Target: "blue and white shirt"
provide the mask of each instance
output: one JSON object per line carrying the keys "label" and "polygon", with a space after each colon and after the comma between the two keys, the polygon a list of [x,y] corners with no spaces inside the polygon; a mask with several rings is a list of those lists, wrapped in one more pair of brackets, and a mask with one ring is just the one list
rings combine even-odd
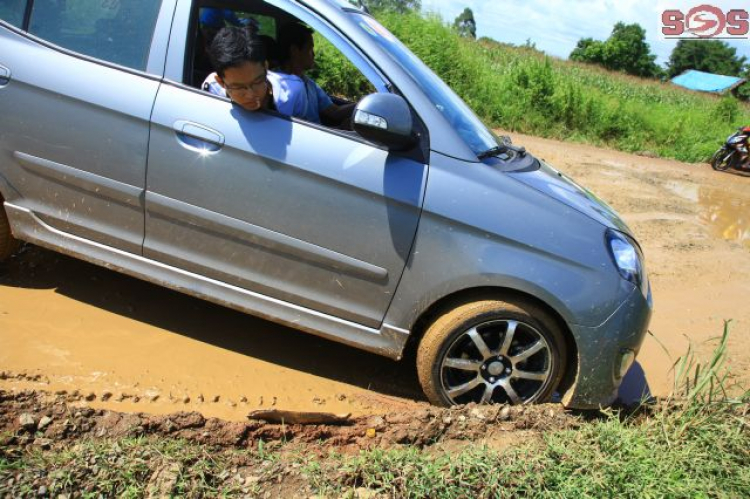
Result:
{"label": "blue and white shirt", "polygon": [[331,98],[310,78],[278,72],[269,72],[268,76],[273,88],[274,99],[278,112],[286,115],[300,118],[315,123],[321,123],[320,112],[334,104]]}
{"label": "blue and white shirt", "polygon": [[220,85],[216,79],[217,73],[213,72],[204,81],[201,87],[204,91],[210,92],[209,93],[223,97],[227,97],[225,89]]}

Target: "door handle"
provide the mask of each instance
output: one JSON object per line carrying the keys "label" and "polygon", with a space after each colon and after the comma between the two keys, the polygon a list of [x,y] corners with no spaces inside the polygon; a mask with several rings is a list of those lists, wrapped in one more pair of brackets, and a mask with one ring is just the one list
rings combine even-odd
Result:
{"label": "door handle", "polygon": [[0,87],[4,87],[5,86],[10,82],[11,78],[11,70],[1,65],[0,66]]}
{"label": "door handle", "polygon": [[219,132],[203,125],[183,120],[180,120],[174,123],[173,127],[180,141],[189,148],[204,151],[214,152],[220,150],[225,142],[225,137]]}

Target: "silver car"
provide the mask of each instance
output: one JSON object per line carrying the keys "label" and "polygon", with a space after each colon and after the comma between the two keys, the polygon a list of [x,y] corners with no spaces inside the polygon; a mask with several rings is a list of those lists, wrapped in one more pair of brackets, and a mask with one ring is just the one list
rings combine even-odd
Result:
{"label": "silver car", "polygon": [[199,88],[206,74],[200,16],[218,3],[205,0],[111,0],[84,2],[57,0],[3,0],[0,13],[0,260],[8,258],[22,240],[333,340],[399,360],[408,348],[416,349],[417,372],[426,396],[433,404],[541,402],[557,396],[567,407],[588,408],[612,403],[621,380],[639,351],[651,314],[652,300],[641,251],[631,231],[607,205],[541,160],[493,134],[447,86],[374,18],[347,2],[330,0],[226,0],[221,6],[248,20],[272,39],[286,23],[302,21],[341,52],[371,86],[371,93],[358,101],[350,130],[335,129],[268,111],[250,112]]}

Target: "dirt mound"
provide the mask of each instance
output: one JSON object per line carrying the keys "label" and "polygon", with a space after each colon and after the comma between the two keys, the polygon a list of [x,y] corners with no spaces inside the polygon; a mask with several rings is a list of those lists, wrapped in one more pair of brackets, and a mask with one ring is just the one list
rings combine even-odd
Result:
{"label": "dirt mound", "polygon": [[45,448],[83,438],[108,439],[144,436],[170,437],[205,445],[242,448],[255,446],[258,442],[315,443],[341,451],[373,447],[387,447],[401,444],[422,447],[453,441],[504,441],[507,445],[516,432],[534,433],[577,426],[580,420],[557,405],[519,406],[459,406],[451,408],[428,408],[379,416],[367,416],[347,418],[334,424],[274,424],[252,419],[244,423],[203,417],[199,412],[182,412],[166,415],[152,415],[141,413],[126,413],[68,405],[66,396],[34,391],[15,393],[0,391],[0,434],[6,435],[0,445],[14,447],[31,445]]}

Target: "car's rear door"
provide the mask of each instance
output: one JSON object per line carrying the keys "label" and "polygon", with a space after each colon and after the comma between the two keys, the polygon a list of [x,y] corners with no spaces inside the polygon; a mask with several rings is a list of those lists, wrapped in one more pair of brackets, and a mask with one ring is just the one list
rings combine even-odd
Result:
{"label": "car's rear door", "polygon": [[13,1],[1,14],[8,17],[0,32],[0,175],[7,201],[30,210],[45,223],[59,230],[134,253],[141,254],[144,228],[143,194],[145,185],[150,116],[164,67],[166,47],[176,0],[35,0],[35,2]]}

